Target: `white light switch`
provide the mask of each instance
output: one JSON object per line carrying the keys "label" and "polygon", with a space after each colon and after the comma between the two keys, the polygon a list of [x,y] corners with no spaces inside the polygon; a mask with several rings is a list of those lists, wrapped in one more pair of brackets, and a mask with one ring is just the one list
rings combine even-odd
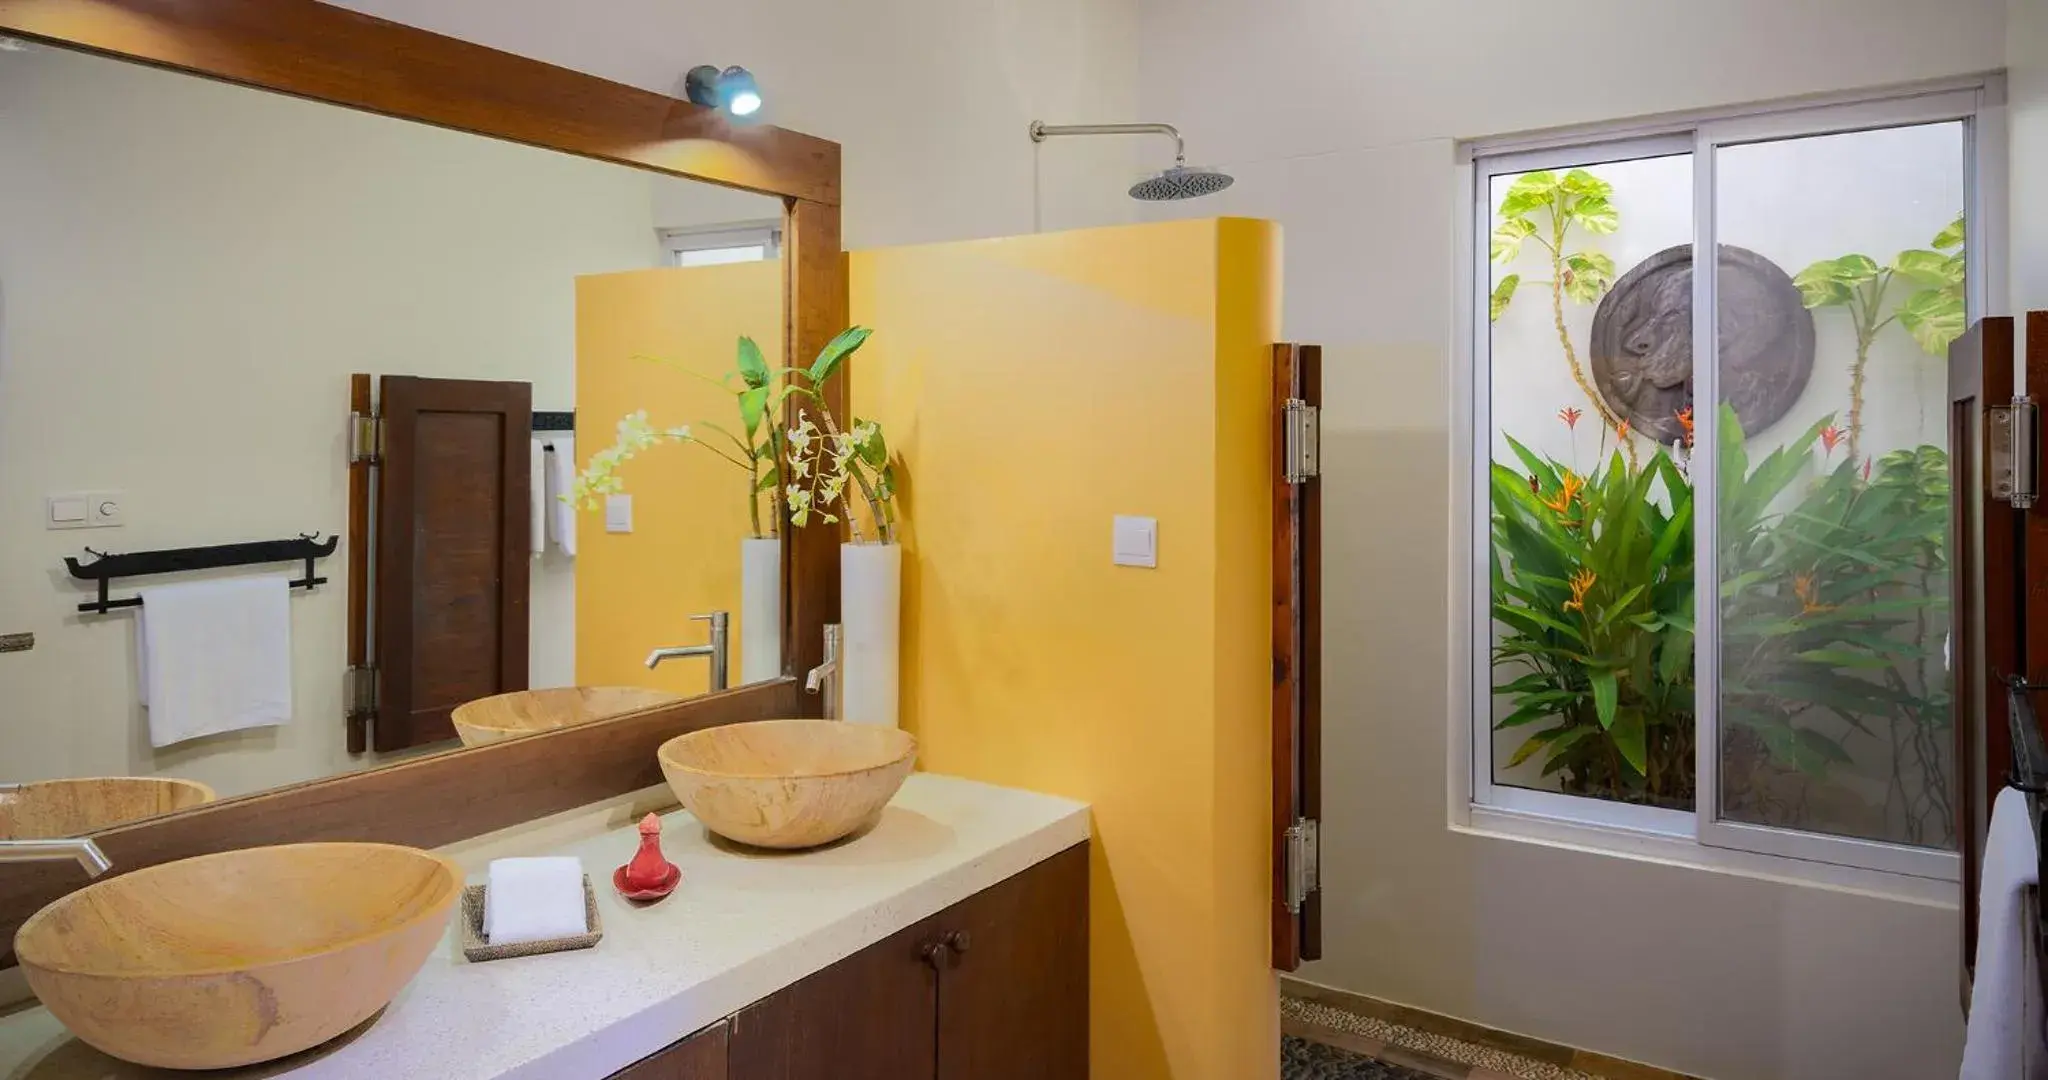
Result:
{"label": "white light switch", "polygon": [[124,522],[121,507],[123,495],[119,492],[74,492],[46,496],[46,529],[77,529],[121,526]]}
{"label": "white light switch", "polygon": [[1116,515],[1113,524],[1113,562],[1117,565],[1157,568],[1157,518]]}
{"label": "white light switch", "polygon": [[611,494],[606,497],[605,506],[605,524],[607,533],[632,533],[632,496],[628,494]]}

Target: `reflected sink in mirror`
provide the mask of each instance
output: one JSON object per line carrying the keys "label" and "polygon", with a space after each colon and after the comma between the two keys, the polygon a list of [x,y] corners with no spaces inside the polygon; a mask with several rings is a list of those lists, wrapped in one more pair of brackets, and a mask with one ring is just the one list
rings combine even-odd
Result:
{"label": "reflected sink in mirror", "polygon": [[347,1032],[377,1013],[415,975],[441,937],[464,882],[454,863],[426,851],[378,843],[317,843],[242,849],[148,867],[86,887],[51,903],[23,924],[14,941],[17,958],[36,997],[78,1038],[107,1054],[144,1065],[181,1069],[209,1069],[259,1063],[305,1050]]}
{"label": "reflected sink in mirror", "polygon": [[605,719],[684,700],[683,695],[647,688],[606,686],[602,687],[573,687],[517,691],[468,702],[453,709],[451,718],[463,746],[480,746],[512,738]]}
{"label": "reflected sink in mirror", "polygon": [[209,803],[216,798],[213,788],[201,782],[169,778],[135,777],[94,777],[40,781],[0,787],[0,840],[22,840],[67,837]]}

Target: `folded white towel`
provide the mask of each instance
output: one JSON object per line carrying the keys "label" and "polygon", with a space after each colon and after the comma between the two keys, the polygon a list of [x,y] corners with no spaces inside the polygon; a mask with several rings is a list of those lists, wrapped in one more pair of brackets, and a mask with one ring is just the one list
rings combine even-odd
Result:
{"label": "folded white towel", "polygon": [[238,729],[280,725],[291,720],[292,703],[289,589],[287,575],[271,575],[152,586],[139,589],[143,605],[136,621],[139,697],[148,710],[151,744],[156,747]]}
{"label": "folded white towel", "polygon": [[2039,981],[2031,927],[2027,926],[2025,894],[2039,883],[2039,854],[2034,823],[2029,817],[2025,794],[2007,787],[1997,795],[1984,851],[1974,978],[1960,1077],[1964,1080],[2040,1080],[2048,1075],[2048,1044],[2043,1038]]}
{"label": "folded white towel", "polygon": [[499,858],[489,863],[484,918],[485,938],[490,945],[514,944],[583,934],[589,932],[581,861],[576,857]]}
{"label": "folded white towel", "polygon": [[545,441],[535,440],[529,450],[529,537],[531,554],[538,556],[544,553],[546,544],[547,499],[546,460],[552,456],[549,446]]}
{"label": "folded white towel", "polygon": [[577,469],[574,436],[557,436],[548,441],[555,449],[547,454],[545,491],[548,509],[547,522],[547,535],[566,556],[575,557],[577,516],[575,507],[562,499],[573,490]]}

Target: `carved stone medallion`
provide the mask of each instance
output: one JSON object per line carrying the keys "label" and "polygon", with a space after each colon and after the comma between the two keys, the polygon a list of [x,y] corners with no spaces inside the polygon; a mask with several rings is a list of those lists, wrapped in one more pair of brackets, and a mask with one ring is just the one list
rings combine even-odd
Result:
{"label": "carved stone medallion", "polygon": [[[1594,381],[1606,402],[1638,432],[1667,445],[1682,437],[1676,414],[1692,406],[1692,247],[1667,247],[1624,274],[1598,305],[1592,327],[1589,354]],[[1717,289],[1721,397],[1733,406],[1745,434],[1754,434],[1781,418],[1803,391],[1811,375],[1815,352],[1814,322],[1791,278],[1771,261],[1748,249],[1722,244]]]}

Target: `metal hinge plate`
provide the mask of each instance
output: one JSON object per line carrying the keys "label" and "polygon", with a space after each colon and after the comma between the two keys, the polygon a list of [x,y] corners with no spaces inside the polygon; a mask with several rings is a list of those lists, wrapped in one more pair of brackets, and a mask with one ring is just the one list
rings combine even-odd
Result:
{"label": "metal hinge plate", "polygon": [[376,691],[377,677],[377,668],[373,666],[352,666],[345,669],[344,688],[346,715],[349,720],[374,719],[377,713]]}
{"label": "metal hinge plate", "polygon": [[1287,864],[1286,868],[1287,908],[1290,914],[1298,914],[1309,895],[1320,890],[1319,857],[1319,822],[1315,819],[1298,819],[1286,831]]}
{"label": "metal hinge plate", "polygon": [[374,465],[381,463],[383,452],[383,425],[380,416],[351,411],[349,418],[349,460],[351,464],[363,463]]}
{"label": "metal hinge plate", "polygon": [[2039,496],[2038,406],[2029,396],[2019,396],[2008,406],[1994,406],[1987,409],[1990,427],[1988,472],[1992,498],[2009,503],[2016,509],[2030,509]]}
{"label": "metal hinge plate", "polygon": [[1281,419],[1284,427],[1282,474],[1286,483],[1297,484],[1319,476],[1319,408],[1299,399],[1290,398],[1283,403]]}

